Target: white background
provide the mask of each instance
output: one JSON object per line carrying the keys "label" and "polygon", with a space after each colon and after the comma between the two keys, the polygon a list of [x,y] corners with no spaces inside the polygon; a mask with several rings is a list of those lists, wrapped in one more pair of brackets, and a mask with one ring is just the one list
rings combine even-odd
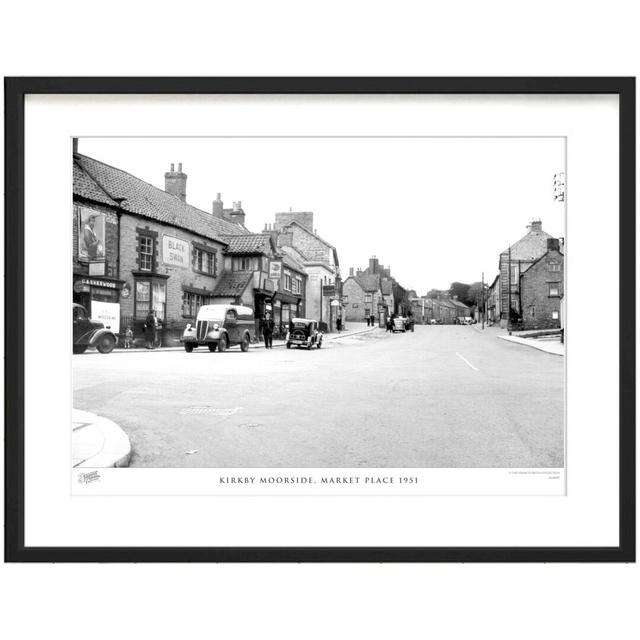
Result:
{"label": "white background", "polygon": [[[39,294],[25,296],[26,335],[41,332],[40,310],[71,305],[71,287],[66,289],[66,305],[58,287],[41,288],[40,256],[52,245],[61,249],[60,259],[49,261],[48,274],[56,281],[70,281],[71,235],[55,216],[42,216],[43,210],[71,210],[70,140],[75,131],[108,135],[232,135],[258,128],[267,135],[329,134],[434,135],[567,135],[568,207],[566,266],[568,491],[566,497],[542,495],[561,492],[563,480],[538,476],[528,477],[527,489],[521,475],[506,475],[497,487],[493,473],[437,469],[417,474],[425,496],[385,496],[347,497],[353,488],[344,486],[339,500],[292,497],[231,499],[214,495],[184,498],[172,496],[192,496],[190,479],[215,495],[216,470],[115,470],[104,475],[100,488],[90,485],[81,493],[105,493],[89,500],[70,495],[68,449],[71,330],[62,312],[47,320],[49,331],[61,338],[49,347],[46,367],[37,341],[27,341],[25,349],[26,545],[31,546],[272,546],[614,546],[618,541],[618,444],[615,423],[618,398],[616,349],[598,349],[598,361],[593,360],[594,327],[582,321],[583,303],[596,291],[607,291],[608,304],[617,309],[616,277],[593,258],[593,250],[608,236],[607,259],[617,265],[618,110],[616,96],[375,96],[153,96],[28,96],[25,102],[25,186],[26,288]],[[431,233],[430,216],[411,216],[411,233],[426,237]],[[418,144],[405,160],[410,166],[422,162]],[[116,500],[108,496],[126,489],[131,498]],[[352,236],[346,231],[335,243],[350,245]],[[517,490],[535,495],[523,500],[512,496]],[[616,326],[606,328],[608,337],[615,344]],[[255,519],[268,520],[268,526],[254,527]],[[593,460],[598,461],[599,473],[593,473]],[[459,494],[448,500],[438,494]],[[497,219],[496,234],[502,233]]]}
{"label": "white background", "polygon": [[[234,10],[203,3],[136,5],[111,1],[108,9],[83,3],[23,3],[4,10],[2,44],[3,74],[10,75],[515,75],[634,75],[638,73],[637,24],[629,2],[575,3],[542,2],[520,5],[509,2],[483,2],[425,3],[327,2],[304,9],[300,3],[243,3]],[[640,576],[637,566],[578,565],[432,566],[100,566],[2,566],[3,625],[10,627],[10,637],[201,637],[240,638],[262,637],[349,638],[377,637],[572,638],[631,637],[639,622],[635,612]]]}

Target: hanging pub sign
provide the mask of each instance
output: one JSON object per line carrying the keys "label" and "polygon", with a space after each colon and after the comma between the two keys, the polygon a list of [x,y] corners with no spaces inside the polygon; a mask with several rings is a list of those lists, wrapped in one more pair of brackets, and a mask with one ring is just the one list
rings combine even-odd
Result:
{"label": "hanging pub sign", "polygon": [[335,285],[323,285],[322,290],[322,295],[325,296],[334,296],[336,292],[335,289]]}
{"label": "hanging pub sign", "polygon": [[271,261],[269,265],[269,279],[280,279],[282,272],[282,261]]}
{"label": "hanging pub sign", "polygon": [[78,256],[81,261],[97,261],[104,260],[105,256],[105,215],[84,207],[79,207],[78,230]]}

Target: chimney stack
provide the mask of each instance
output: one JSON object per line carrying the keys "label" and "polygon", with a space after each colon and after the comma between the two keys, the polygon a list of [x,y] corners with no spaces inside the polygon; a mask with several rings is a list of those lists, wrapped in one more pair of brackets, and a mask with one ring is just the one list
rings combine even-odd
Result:
{"label": "chimney stack", "polygon": [[233,208],[229,216],[230,221],[239,224],[244,225],[245,221],[245,213],[242,208],[241,201],[233,202]]}
{"label": "chimney stack", "polygon": [[378,273],[378,269],[379,263],[377,258],[374,254],[369,260],[369,270],[370,274],[374,274]]}
{"label": "chimney stack", "polygon": [[212,203],[212,214],[217,217],[222,218],[223,216],[223,203],[221,199],[221,193],[217,193],[216,199]]}
{"label": "chimney stack", "polygon": [[539,220],[532,220],[529,226],[530,232],[538,232],[542,231],[542,226],[541,220],[537,219]]}
{"label": "chimney stack", "polygon": [[350,267],[349,272],[349,276],[352,277],[354,276],[354,268],[352,267]]}
{"label": "chimney stack", "polygon": [[551,251],[553,250],[560,251],[560,240],[556,238],[548,238],[547,241],[547,251]]}
{"label": "chimney stack", "polygon": [[174,165],[172,162],[170,171],[165,173],[165,191],[177,197],[186,203],[186,187],[187,175],[182,172],[182,163],[179,163],[177,173],[174,169]]}

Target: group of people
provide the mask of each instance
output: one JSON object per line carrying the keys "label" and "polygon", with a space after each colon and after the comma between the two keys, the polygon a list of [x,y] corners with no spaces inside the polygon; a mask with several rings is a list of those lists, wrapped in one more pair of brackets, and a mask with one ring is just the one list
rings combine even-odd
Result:
{"label": "group of people", "polygon": [[375,326],[375,316],[376,315],[372,314],[367,316],[366,317],[367,326]]}

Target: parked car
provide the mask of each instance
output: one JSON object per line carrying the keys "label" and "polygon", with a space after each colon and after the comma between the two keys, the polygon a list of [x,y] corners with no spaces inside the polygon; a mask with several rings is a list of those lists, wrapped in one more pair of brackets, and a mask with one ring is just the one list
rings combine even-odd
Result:
{"label": "parked car", "polygon": [[109,326],[105,326],[103,323],[91,320],[87,311],[84,306],[73,303],[72,308],[73,332],[73,354],[79,354],[84,353],[88,347],[96,348],[101,353],[106,354],[111,352],[115,347],[117,340],[116,336]]}
{"label": "parked car", "polygon": [[394,319],[392,329],[393,333],[400,332],[406,332],[406,322],[405,317],[399,316]]}
{"label": "parked car", "polygon": [[310,349],[315,345],[319,350],[322,345],[323,334],[318,330],[318,326],[316,322],[312,320],[304,318],[292,318],[289,327],[286,338],[286,347],[291,349],[291,346],[304,347]]}
{"label": "parked car", "polygon": [[248,351],[250,345],[252,333],[255,327],[254,311],[249,307],[227,304],[213,305],[204,305],[199,309],[195,326],[188,323],[180,340],[184,345],[185,351],[189,353],[199,346],[207,346],[210,352],[218,351],[223,352],[230,346],[239,345],[243,352]]}

